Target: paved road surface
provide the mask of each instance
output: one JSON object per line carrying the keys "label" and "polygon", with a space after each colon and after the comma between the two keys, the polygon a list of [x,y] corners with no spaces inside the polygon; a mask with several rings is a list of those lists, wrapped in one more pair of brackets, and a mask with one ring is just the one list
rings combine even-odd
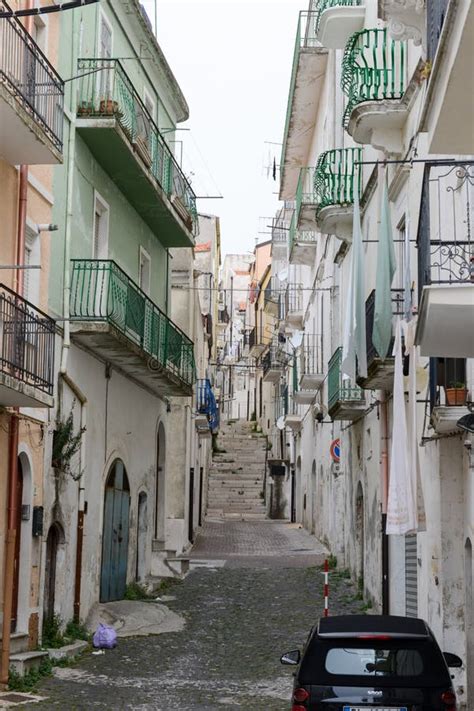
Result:
{"label": "paved road surface", "polygon": [[[142,711],[222,711],[240,708],[246,711],[288,711],[292,681],[291,668],[280,666],[279,657],[282,652],[302,645],[312,624],[322,612],[322,575],[318,568],[324,557],[324,550],[312,536],[292,525],[278,522],[206,522],[193,552],[193,569],[184,582],[174,586],[170,594],[175,598],[165,604],[186,619],[184,631],[151,637],[119,640],[118,647],[102,656],[86,655],[77,666],[56,669],[55,677],[46,681],[38,692],[49,698],[41,704],[22,708],[78,710],[95,709]],[[362,603],[355,601],[355,590],[343,576],[332,576],[331,603],[334,612],[351,612],[359,610]]]}

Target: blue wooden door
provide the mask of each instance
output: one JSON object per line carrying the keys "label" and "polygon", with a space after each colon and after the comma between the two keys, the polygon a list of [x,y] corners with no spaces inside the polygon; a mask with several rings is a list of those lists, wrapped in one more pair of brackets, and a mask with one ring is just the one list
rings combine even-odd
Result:
{"label": "blue wooden door", "polygon": [[129,533],[129,519],[130,497],[128,480],[122,460],[116,460],[112,467],[107,480],[105,493],[101,577],[100,601],[105,602],[124,598],[126,586]]}

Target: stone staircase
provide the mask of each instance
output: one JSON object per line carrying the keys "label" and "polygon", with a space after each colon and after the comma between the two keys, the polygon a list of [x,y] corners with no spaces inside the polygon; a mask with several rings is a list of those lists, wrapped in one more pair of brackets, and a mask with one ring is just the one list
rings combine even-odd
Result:
{"label": "stone staircase", "polygon": [[217,442],[220,451],[214,452],[209,477],[207,513],[208,518],[217,518],[243,520],[262,520],[266,518],[266,507],[263,500],[263,491],[266,460],[266,438],[252,432],[252,423],[240,420],[221,424]]}

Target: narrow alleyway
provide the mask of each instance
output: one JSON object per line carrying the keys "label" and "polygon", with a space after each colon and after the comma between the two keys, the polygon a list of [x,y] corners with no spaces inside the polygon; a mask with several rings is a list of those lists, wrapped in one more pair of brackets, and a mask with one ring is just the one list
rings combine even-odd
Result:
{"label": "narrow alleyway", "polygon": [[[138,711],[197,711],[218,711],[236,707],[247,710],[287,711],[292,680],[291,669],[280,666],[279,653],[302,645],[310,628],[322,612],[322,576],[319,567],[324,558],[323,548],[303,530],[287,523],[264,521],[212,521],[206,523],[193,551],[191,572],[185,580],[170,589],[166,604],[176,613],[183,616],[186,624],[183,631],[142,638],[120,639],[117,648],[100,656],[87,655],[75,666],[56,669],[54,678],[47,680],[39,691],[48,699],[37,706],[41,709],[124,709]],[[331,603],[334,613],[360,610],[353,586],[341,572],[331,575]]]}

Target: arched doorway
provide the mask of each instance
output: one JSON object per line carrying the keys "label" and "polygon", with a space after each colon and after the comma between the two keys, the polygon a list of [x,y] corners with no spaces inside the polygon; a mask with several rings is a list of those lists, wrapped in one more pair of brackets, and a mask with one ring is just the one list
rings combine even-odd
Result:
{"label": "arched doorway", "polygon": [[156,474],[155,483],[155,539],[162,541],[165,539],[165,500],[166,462],[166,444],[164,424],[161,421],[158,428],[157,443]]}
{"label": "arched doorway", "polygon": [[[467,670],[474,670],[474,609],[473,568],[472,541],[468,538],[465,544],[465,623],[466,645],[466,656],[465,665]],[[467,699],[471,706],[474,702],[474,679],[472,673],[467,675]]]}
{"label": "arched doorway", "polygon": [[147,494],[144,492],[140,492],[138,499],[138,514],[137,537],[137,556],[136,577],[137,581],[142,581],[145,579],[146,571],[146,555],[147,533],[148,526],[147,515]]}
{"label": "arched doorway", "polygon": [[301,458],[299,455],[297,459],[296,470],[296,521],[302,523],[304,510],[303,509],[303,504],[302,481]]}
{"label": "arched doorway", "polygon": [[52,619],[55,613],[55,600],[56,584],[57,562],[59,545],[64,541],[64,534],[61,526],[57,523],[53,523],[49,529],[46,544],[45,579],[45,585],[43,607],[43,617],[44,621],[48,621]]}
{"label": "arched doorway", "polygon": [[18,617],[18,605],[20,577],[21,555],[21,548],[22,516],[21,517],[23,498],[23,469],[21,459],[19,456],[17,462],[17,484],[16,499],[17,503],[15,529],[16,530],[13,581],[12,614],[11,612],[11,631],[14,632],[17,630]]}
{"label": "arched doorway", "polygon": [[355,518],[356,540],[356,552],[357,568],[358,584],[360,593],[363,594],[364,588],[364,542],[365,538],[364,523],[364,502],[363,491],[361,483],[359,481],[357,488],[355,504]]}
{"label": "arched doorway", "polygon": [[126,587],[128,554],[130,491],[128,479],[123,462],[118,458],[112,465],[107,479],[105,491],[101,575],[100,598],[101,602],[123,599]]}

